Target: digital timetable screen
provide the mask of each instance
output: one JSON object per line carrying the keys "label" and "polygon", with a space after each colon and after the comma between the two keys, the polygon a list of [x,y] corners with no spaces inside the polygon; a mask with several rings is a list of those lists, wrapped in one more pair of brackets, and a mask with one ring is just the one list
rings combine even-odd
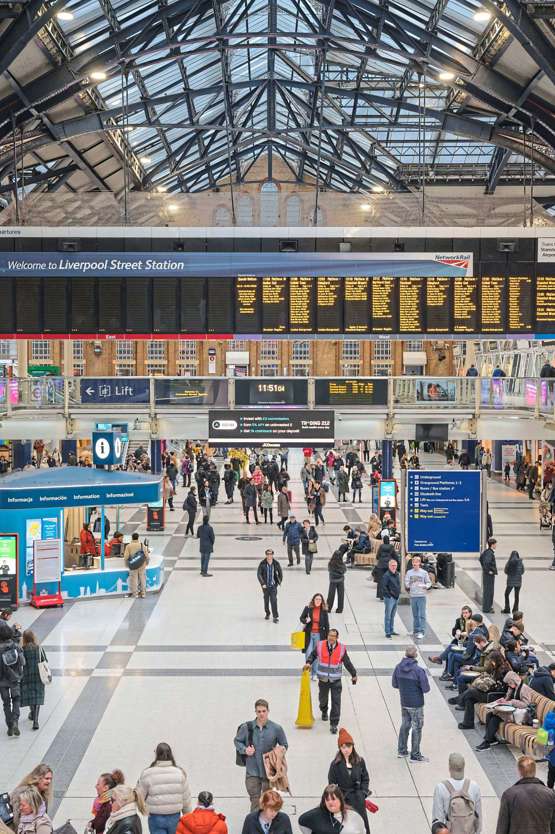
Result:
{"label": "digital timetable screen", "polygon": [[78,276],[0,277],[0,334],[104,334],[123,335],[160,334],[283,336],[300,334],[360,336],[368,335],[387,336],[420,334],[465,336],[499,334],[555,334],[555,275],[505,274],[492,268],[487,275],[482,265],[482,276],[360,276],[246,275],[211,277]]}

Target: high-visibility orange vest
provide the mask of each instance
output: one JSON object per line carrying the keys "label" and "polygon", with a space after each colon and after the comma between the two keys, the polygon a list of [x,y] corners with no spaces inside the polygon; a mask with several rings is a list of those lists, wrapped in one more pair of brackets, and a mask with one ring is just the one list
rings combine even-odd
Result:
{"label": "high-visibility orange vest", "polygon": [[318,658],[317,673],[318,677],[330,681],[339,680],[342,675],[343,658],[346,651],[346,647],[338,641],[330,654],[329,650],[327,640],[322,640],[317,647],[317,654]]}

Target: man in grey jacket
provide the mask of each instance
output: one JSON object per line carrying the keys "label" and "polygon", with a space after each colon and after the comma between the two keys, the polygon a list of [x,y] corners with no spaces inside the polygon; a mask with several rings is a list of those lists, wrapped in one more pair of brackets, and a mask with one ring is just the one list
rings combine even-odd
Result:
{"label": "man in grey jacket", "polygon": [[269,720],[269,703],[263,699],[258,699],[255,703],[256,720],[242,723],[233,742],[239,754],[245,756],[246,773],[245,782],[247,791],[251,804],[251,812],[259,809],[259,800],[262,793],[269,789],[269,782],[267,777],[263,759],[263,754],[273,750],[277,744],[287,748],[288,744],[284,730],[280,725]]}
{"label": "man in grey jacket", "polygon": [[415,556],[412,560],[412,568],[408,570],[405,576],[405,586],[409,593],[413,622],[413,633],[415,638],[419,639],[423,638],[426,630],[426,595],[432,584],[428,572],[421,568],[421,557]]}

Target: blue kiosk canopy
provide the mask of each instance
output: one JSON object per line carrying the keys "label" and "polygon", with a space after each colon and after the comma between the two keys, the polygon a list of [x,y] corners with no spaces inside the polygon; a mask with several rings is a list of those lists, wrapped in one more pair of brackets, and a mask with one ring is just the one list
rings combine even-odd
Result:
{"label": "blue kiosk canopy", "polygon": [[114,471],[72,466],[51,469],[22,471],[7,475],[0,479],[0,510],[21,509],[55,508],[128,504],[150,504],[160,500],[161,476],[119,471]]}

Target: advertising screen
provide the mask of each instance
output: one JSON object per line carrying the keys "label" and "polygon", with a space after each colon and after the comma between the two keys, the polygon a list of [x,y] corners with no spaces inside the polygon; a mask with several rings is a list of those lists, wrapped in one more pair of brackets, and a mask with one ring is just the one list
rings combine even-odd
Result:
{"label": "advertising screen", "polygon": [[258,446],[267,443],[294,446],[334,442],[334,411],[256,411],[209,411],[209,443],[214,446],[245,445]]}

